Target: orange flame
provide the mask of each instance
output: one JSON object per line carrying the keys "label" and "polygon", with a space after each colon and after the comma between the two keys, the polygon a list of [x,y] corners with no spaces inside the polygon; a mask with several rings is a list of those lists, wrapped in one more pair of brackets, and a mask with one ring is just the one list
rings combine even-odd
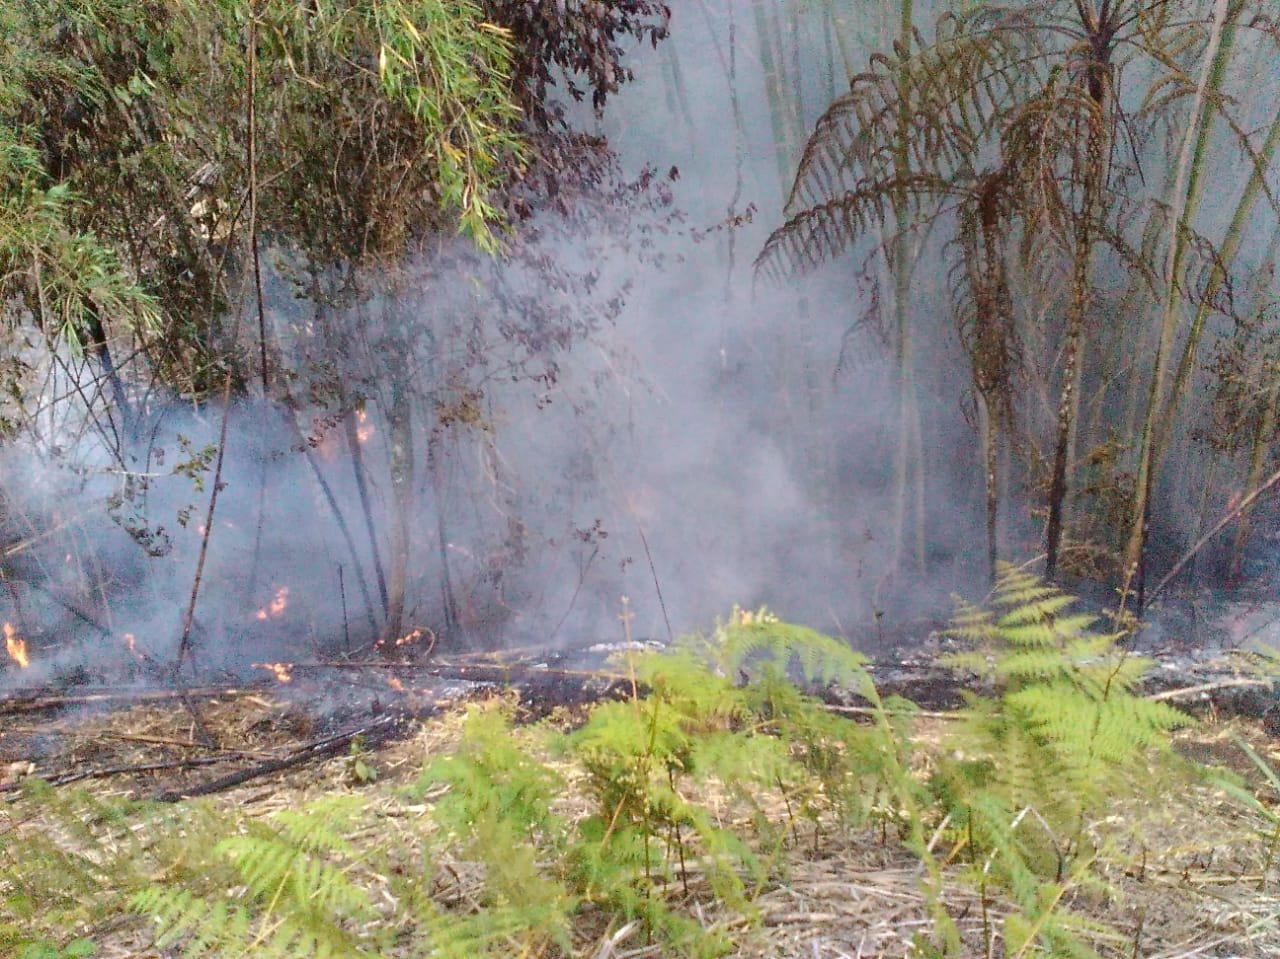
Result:
{"label": "orange flame", "polygon": [[30,663],[25,640],[18,636],[15,628],[7,621],[3,626],[7,652],[11,659],[24,669],[29,667]]}
{"label": "orange flame", "polygon": [[396,638],[394,645],[397,647],[410,644],[422,637],[422,629],[415,629],[402,637]]}
{"label": "orange flame", "polygon": [[255,615],[258,620],[263,621],[280,616],[286,609],[288,605],[289,588],[285,586],[278,589],[274,597],[267,607],[258,610]]}
{"label": "orange flame", "polygon": [[387,680],[387,685],[394,690],[401,693],[404,693],[404,685],[397,677],[389,677]]}
{"label": "orange flame", "polygon": [[123,637],[124,642],[128,650],[135,655],[137,655],[136,644],[136,639],[134,635],[130,633],[126,633]]}
{"label": "orange flame", "polygon": [[252,663],[253,667],[267,670],[273,673],[277,681],[281,683],[288,683],[293,679],[290,671],[293,665],[292,663]]}
{"label": "orange flame", "polygon": [[357,441],[362,444],[366,443],[372,436],[374,432],[374,425],[367,423],[368,414],[364,409],[356,411],[357,426],[356,433]]}
{"label": "orange flame", "polygon": [[[407,634],[392,640],[380,639],[375,642],[374,647],[379,650],[384,650],[388,648],[399,648],[413,644],[424,636],[424,630],[420,628],[416,628]],[[434,648],[435,636],[429,629],[425,631],[430,637],[430,643],[427,648],[428,654]]]}

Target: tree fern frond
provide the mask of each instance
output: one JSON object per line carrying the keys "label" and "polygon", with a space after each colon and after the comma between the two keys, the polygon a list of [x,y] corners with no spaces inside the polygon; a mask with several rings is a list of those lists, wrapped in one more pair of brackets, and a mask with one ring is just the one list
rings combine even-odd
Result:
{"label": "tree fern frond", "polygon": [[786,209],[792,215],[851,191],[854,182],[889,182],[898,174],[898,119],[902,103],[909,103],[912,128],[908,140],[914,171],[940,181],[948,180],[956,163],[969,156],[987,132],[992,119],[1029,83],[1025,63],[1035,35],[975,29],[965,18],[946,14],[937,21],[935,41],[911,54],[872,55],[870,70],[852,79],[850,92],[835,100],[815,126],[801,158]]}
{"label": "tree fern frond", "polygon": [[926,198],[946,194],[948,187],[946,181],[928,174],[919,174],[904,178],[889,176],[883,179],[865,181],[816,205],[801,209],[770,235],[755,262],[756,271],[770,280],[778,280],[785,276],[812,271],[842,254],[871,232],[874,226],[885,221],[889,207],[895,197],[906,196],[920,203]]}

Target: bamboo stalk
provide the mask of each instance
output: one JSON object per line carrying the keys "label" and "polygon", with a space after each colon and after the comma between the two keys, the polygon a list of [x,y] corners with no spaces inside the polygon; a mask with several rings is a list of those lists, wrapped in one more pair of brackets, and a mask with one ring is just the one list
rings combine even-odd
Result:
{"label": "bamboo stalk", "polygon": [[[1213,19],[1191,115],[1180,153],[1172,189],[1170,221],[1173,235],[1167,248],[1163,298],[1163,312],[1140,448],[1129,537],[1124,552],[1125,592],[1137,576],[1138,606],[1142,605],[1143,582],[1139,572],[1145,549],[1150,503],[1159,452],[1163,451],[1167,421],[1161,417],[1168,363],[1177,330],[1181,297],[1181,274],[1187,249],[1185,222],[1198,206],[1212,123],[1206,116],[1206,103],[1210,89],[1219,90],[1233,44],[1234,31],[1228,31],[1225,44],[1223,38],[1230,5],[1228,0],[1215,0]],[[1175,390],[1183,388],[1185,383],[1175,383]]]}

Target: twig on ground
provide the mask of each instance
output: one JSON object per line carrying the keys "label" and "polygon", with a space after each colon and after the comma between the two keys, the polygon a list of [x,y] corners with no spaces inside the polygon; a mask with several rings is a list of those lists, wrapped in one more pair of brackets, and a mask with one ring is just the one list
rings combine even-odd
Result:
{"label": "twig on ground", "polygon": [[404,717],[398,715],[384,717],[368,725],[307,744],[287,756],[232,773],[214,780],[179,790],[165,790],[151,797],[153,801],[174,802],[187,798],[208,795],[226,790],[261,777],[301,765],[307,762],[332,756],[346,748],[358,737],[366,740],[373,744],[392,735]]}
{"label": "twig on ground", "polygon": [[[60,786],[87,779],[105,778],[110,776],[212,765],[245,758],[245,754],[237,752],[225,752],[213,756],[199,757],[189,757],[185,759],[139,764],[128,764],[85,769],[53,777],[45,781],[51,786]],[[12,792],[21,789],[20,782],[0,786],[0,792]]]}
{"label": "twig on ground", "polygon": [[1146,698],[1153,701],[1164,701],[1221,689],[1257,687],[1269,687],[1273,685],[1272,681],[1261,679],[1235,678],[1167,690],[1157,693],[1150,694]]}

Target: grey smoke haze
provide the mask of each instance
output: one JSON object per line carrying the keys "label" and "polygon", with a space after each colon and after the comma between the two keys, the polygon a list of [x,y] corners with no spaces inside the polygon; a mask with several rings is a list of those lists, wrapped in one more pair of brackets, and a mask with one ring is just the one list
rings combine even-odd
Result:
{"label": "grey smoke haze", "polygon": [[[591,302],[626,304],[564,349],[549,350],[557,376],[539,379],[547,358],[499,334],[525,297],[573,302],[581,290],[547,291],[538,272],[515,265],[502,273],[503,313],[486,268],[460,252],[452,273],[411,263],[392,282],[397,294],[330,310],[330,334],[276,270],[270,288],[270,322],[280,357],[293,369],[298,431],[250,397],[237,403],[230,420],[223,481],[192,633],[200,666],[243,669],[250,662],[299,659],[372,641],[368,607],[378,605],[377,585],[343,426],[324,420],[334,396],[307,403],[308,384],[343,382],[348,394],[364,396],[363,450],[384,565],[392,494],[387,466],[389,379],[418,389],[413,417],[415,464],[406,627],[442,627],[445,563],[464,632],[472,642],[584,645],[620,637],[622,597],[629,597],[635,635],[662,638],[706,625],[734,605],[769,604],[783,615],[835,633],[867,629],[884,609],[899,617],[945,609],[945,593],[982,582],[983,548],[977,525],[981,482],[961,406],[964,380],[944,302],[919,357],[936,392],[923,395],[933,579],[882,580],[890,554],[896,407],[886,349],[869,333],[845,334],[867,311],[850,258],[814,277],[775,288],[755,283],[750,263],[779,216],[785,189],[749,5],[720,0],[677,5],[670,41],[635,55],[636,82],[612,100],[601,126],[631,177],[650,163],[682,218],[635,217],[649,232],[618,235],[548,225],[540,248],[570,271],[593,270]],[[74,520],[60,539],[15,556],[15,569],[44,586],[14,586],[38,668],[24,682],[85,661],[91,671],[134,669],[123,636],[157,662],[172,659],[192,585],[212,473],[197,467],[204,489],[176,466],[217,442],[221,411],[151,398],[131,448],[132,497],[109,510],[102,505],[121,492],[120,470],[99,438],[69,436],[82,420],[73,401],[64,426],[5,451],[5,485],[36,530]],[[810,66],[794,126],[803,133],[842,84],[816,19],[795,33],[794,62]],[[436,429],[436,413],[480,390],[481,423]],[[341,507],[348,533],[337,526],[316,471]],[[124,527],[145,530],[157,555],[149,557]],[[310,462],[298,448],[313,439]]]}

